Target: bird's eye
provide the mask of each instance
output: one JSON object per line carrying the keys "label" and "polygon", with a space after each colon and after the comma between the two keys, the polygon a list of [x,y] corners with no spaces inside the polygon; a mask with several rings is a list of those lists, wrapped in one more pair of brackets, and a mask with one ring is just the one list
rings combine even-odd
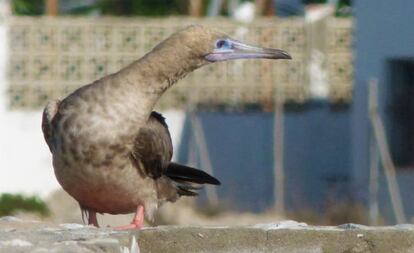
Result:
{"label": "bird's eye", "polygon": [[222,40],[217,40],[215,44],[215,47],[218,49],[229,49],[231,47],[231,43],[227,40],[221,39]]}

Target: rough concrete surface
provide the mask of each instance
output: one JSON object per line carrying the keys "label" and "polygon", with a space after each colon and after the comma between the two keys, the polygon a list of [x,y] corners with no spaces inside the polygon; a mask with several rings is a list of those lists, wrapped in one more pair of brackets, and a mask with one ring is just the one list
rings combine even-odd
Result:
{"label": "rough concrete surface", "polygon": [[76,224],[63,224],[59,225],[43,222],[22,220],[12,217],[2,217],[0,221],[0,252],[36,252],[78,252],[82,253],[103,252],[166,252],[264,252],[299,253],[303,252],[320,253],[336,252],[341,253],[356,253],[365,252],[380,253],[403,252],[414,252],[414,225],[400,225],[389,227],[369,227],[351,224],[347,224],[335,227],[318,227],[292,221],[286,221],[278,223],[238,227],[189,227],[165,226],[145,228],[139,231],[116,231],[110,228],[97,228]]}

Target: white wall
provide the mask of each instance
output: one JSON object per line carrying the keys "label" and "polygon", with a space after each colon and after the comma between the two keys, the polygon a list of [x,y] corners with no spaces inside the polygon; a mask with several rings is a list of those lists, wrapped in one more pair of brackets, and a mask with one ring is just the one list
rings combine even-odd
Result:
{"label": "white wall", "polygon": [[6,73],[7,55],[7,40],[6,25],[0,22],[0,192],[20,192],[30,194],[34,193],[38,194],[45,195],[58,187],[57,181],[55,180],[51,166],[51,158],[47,147],[44,142],[40,127],[41,121],[41,111],[24,112],[20,111],[7,111],[7,97],[6,93],[7,89]]}

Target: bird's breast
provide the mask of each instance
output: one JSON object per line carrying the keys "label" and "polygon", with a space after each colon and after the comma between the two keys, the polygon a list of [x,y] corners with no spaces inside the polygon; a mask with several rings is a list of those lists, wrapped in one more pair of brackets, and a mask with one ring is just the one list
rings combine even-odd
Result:
{"label": "bird's breast", "polygon": [[108,78],[96,84],[89,85],[81,88],[62,101],[58,112],[53,121],[53,163],[57,179],[65,190],[83,205],[99,211],[113,213],[121,213],[133,210],[137,203],[147,202],[156,198],[153,179],[143,178],[132,163],[130,155],[136,137],[141,127],[146,123],[152,108],[150,100],[145,97],[124,88],[116,88]]}
{"label": "bird's breast", "polygon": [[[156,195],[150,186],[152,182],[147,182],[147,179],[141,178],[139,172],[133,165],[130,158],[131,142],[128,135],[103,134],[102,130],[93,134],[68,134],[71,132],[60,132],[57,148],[53,155],[53,161],[56,177],[64,189],[80,203],[84,206],[101,212],[114,213],[127,213],[133,211],[137,204],[141,203],[147,199],[153,199]],[[149,185],[145,188],[150,192],[143,192],[139,191],[143,185]]]}

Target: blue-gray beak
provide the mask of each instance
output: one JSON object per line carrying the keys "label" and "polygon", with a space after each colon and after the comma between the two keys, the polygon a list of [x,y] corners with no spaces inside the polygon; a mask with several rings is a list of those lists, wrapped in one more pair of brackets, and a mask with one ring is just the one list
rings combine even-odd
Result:
{"label": "blue-gray beak", "polygon": [[205,55],[205,59],[210,62],[225,61],[229,60],[242,59],[255,59],[259,58],[264,59],[293,59],[288,53],[284,51],[279,49],[265,48],[251,46],[234,40],[228,39],[220,40],[215,49],[209,54]]}

